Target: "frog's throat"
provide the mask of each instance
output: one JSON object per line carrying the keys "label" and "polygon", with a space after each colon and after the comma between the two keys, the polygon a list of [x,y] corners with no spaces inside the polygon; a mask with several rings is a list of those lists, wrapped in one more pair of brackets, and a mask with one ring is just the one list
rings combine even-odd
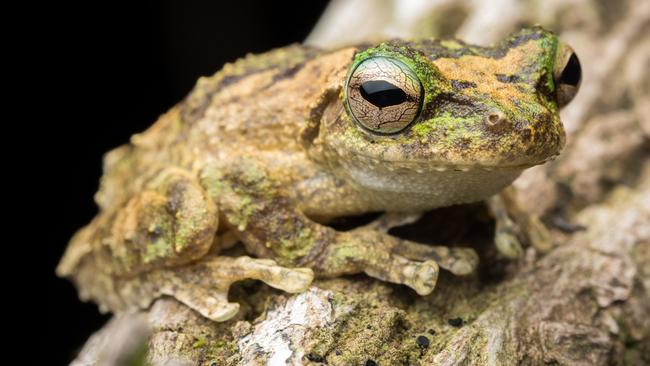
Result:
{"label": "frog's throat", "polygon": [[464,171],[459,170],[443,171],[423,171],[419,173],[409,170],[402,170],[389,173],[381,168],[375,169],[365,169],[361,167],[351,167],[346,172],[349,180],[363,192],[373,192],[365,196],[371,198],[373,208],[378,210],[401,211],[425,210],[457,204],[475,202],[485,199],[497,193],[509,185],[520,175],[523,170],[518,168],[508,169],[502,168],[498,170],[490,171],[479,169]]}

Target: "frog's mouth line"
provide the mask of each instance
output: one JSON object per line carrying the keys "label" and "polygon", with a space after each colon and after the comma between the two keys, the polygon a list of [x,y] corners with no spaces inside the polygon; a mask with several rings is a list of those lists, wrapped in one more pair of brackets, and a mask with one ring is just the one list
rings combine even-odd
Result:
{"label": "frog's mouth line", "polygon": [[456,171],[467,172],[474,170],[493,171],[524,170],[535,166],[544,164],[555,159],[559,154],[554,155],[546,159],[535,162],[521,164],[503,165],[469,164],[457,165],[440,163],[436,164],[431,161],[425,160],[417,160],[403,161],[380,159],[370,156],[356,153],[355,157],[361,157],[361,162],[370,166],[375,166],[379,165],[390,171],[396,171],[400,169],[406,169],[414,171],[418,173],[433,172],[433,171],[440,172]]}

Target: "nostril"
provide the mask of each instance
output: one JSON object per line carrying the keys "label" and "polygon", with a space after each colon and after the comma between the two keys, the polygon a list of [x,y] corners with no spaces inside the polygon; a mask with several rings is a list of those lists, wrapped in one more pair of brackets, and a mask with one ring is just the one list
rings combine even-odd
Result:
{"label": "nostril", "polygon": [[494,130],[500,131],[510,125],[508,120],[504,114],[500,112],[491,112],[486,116],[485,120],[486,124],[489,129]]}
{"label": "nostril", "polygon": [[501,119],[501,116],[498,114],[490,114],[488,117],[488,119],[489,123],[493,125],[498,123]]}

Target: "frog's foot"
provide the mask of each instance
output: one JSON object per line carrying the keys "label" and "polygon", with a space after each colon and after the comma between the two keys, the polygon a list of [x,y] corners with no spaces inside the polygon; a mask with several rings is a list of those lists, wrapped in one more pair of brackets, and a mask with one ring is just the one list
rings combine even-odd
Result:
{"label": "frog's foot", "polygon": [[487,202],[496,222],[495,229],[495,236],[494,240],[497,248],[503,255],[509,258],[520,258],[523,254],[523,244],[529,244],[538,251],[542,253],[548,252],[552,247],[549,231],[536,215],[523,212],[516,204],[511,192],[505,191],[504,193],[491,197]]}
{"label": "frog's foot", "polygon": [[[451,248],[443,246],[434,246],[417,243],[405,240],[402,244],[395,247],[395,253],[410,260],[419,260],[428,259],[436,261],[440,267],[451,272],[456,275],[466,275],[474,271],[477,266],[479,261],[478,256],[474,250],[469,248]],[[414,223],[422,217],[422,213],[388,212],[362,228],[375,230],[386,233],[392,228]]]}
{"label": "frog's foot", "polygon": [[420,295],[426,295],[432,292],[436,284],[440,266],[460,276],[472,272],[478,263],[478,258],[472,249],[452,249],[441,247],[434,247],[399,239],[380,232],[363,228],[348,232],[338,233],[336,241],[329,244],[319,256],[314,267],[318,275],[325,276],[334,276],[342,274],[363,272],[372,277],[389,282],[407,285],[412,288]]}
{"label": "frog's foot", "polygon": [[275,261],[267,259],[256,259],[245,256],[236,258],[220,256],[206,259],[193,265],[173,269],[156,271],[150,275],[155,282],[160,284],[159,291],[161,295],[168,295],[187,305],[209,319],[216,321],[225,321],[236,315],[239,309],[239,304],[228,302],[228,291],[232,283],[246,279],[255,279],[260,280],[273,287],[292,293],[304,291],[311,283],[313,279],[313,272],[306,268],[286,268],[278,265]]}

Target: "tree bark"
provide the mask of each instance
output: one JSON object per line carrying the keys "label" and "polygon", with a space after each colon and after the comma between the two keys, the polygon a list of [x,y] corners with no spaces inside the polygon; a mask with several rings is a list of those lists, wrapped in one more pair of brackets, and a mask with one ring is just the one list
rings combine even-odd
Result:
{"label": "tree bark", "polygon": [[[147,362],[154,364],[248,365],[315,364],[342,365],[400,365],[527,365],[550,364],[571,365],[650,364],[650,72],[650,2],[645,0],[495,1],[431,1],[411,11],[394,9],[406,6],[406,1],[334,1],[307,42],[324,47],[333,47],[344,43],[387,36],[454,35],[471,42],[488,43],[499,39],[522,24],[539,23],[558,32],[577,51],[583,66],[583,84],[575,100],[561,113],[568,133],[567,148],[555,162],[528,170],[514,185],[517,197],[524,209],[540,215],[551,229],[555,249],[542,256],[529,249],[521,260],[512,262],[498,258],[486,243],[492,239],[489,234],[478,244],[482,262],[480,271],[471,277],[455,277],[443,272],[434,293],[424,298],[407,289],[361,276],[316,281],[308,292],[291,296],[249,281],[231,290],[232,299],[243,303],[241,314],[226,323],[213,323],[172,299],[159,299],[149,311],[115,319],[90,339],[75,364],[113,364],[117,358],[104,356],[107,350],[126,349],[118,344],[126,326],[139,330],[134,334],[145,334]],[[368,11],[358,23],[340,21],[353,18],[360,8]]]}

